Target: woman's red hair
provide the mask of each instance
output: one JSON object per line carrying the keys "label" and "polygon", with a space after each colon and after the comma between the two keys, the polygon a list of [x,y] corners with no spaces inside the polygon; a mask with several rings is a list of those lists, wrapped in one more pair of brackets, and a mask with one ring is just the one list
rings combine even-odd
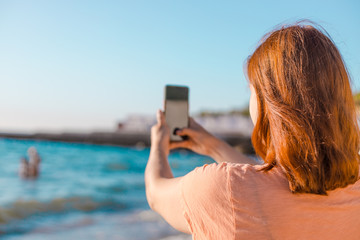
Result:
{"label": "woman's red hair", "polygon": [[252,138],[253,145],[258,155],[264,160],[265,164],[262,170],[269,171],[275,166],[281,167],[289,182],[290,188],[293,193],[306,193],[325,194],[329,190],[344,187],[358,181],[360,143],[356,112],[349,81],[349,76],[340,53],[331,39],[326,33],[312,26],[299,23],[294,25],[283,27],[269,34],[248,60],[247,65],[247,72],[250,83],[254,88],[257,95],[258,109],[258,115]]}

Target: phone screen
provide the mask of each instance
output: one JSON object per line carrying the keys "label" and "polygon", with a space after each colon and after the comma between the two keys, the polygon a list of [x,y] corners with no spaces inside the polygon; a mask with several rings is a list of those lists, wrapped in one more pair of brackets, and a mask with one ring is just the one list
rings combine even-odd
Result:
{"label": "phone screen", "polygon": [[188,102],[189,88],[184,86],[176,86],[167,85],[165,88],[165,118],[168,125],[170,129],[170,141],[180,141],[184,139],[180,136],[174,134],[176,129],[180,129],[188,126],[188,112],[189,106]]}

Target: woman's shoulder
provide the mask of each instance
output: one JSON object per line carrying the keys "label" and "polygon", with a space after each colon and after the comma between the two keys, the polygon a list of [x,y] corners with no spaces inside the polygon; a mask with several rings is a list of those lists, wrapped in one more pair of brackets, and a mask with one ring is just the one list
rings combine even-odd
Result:
{"label": "woman's shoulder", "polygon": [[265,165],[259,164],[257,165],[237,163],[223,162],[221,163],[217,163],[205,164],[202,166],[194,168],[193,174],[219,175],[217,176],[226,175],[235,177],[237,176],[243,178],[250,178],[254,177],[259,178],[265,177],[266,178],[272,177],[285,179],[285,177],[281,170],[275,167],[271,171],[265,172],[261,170]]}
{"label": "woman's shoulder", "polygon": [[269,171],[262,171],[262,168],[266,165],[260,163],[256,165],[251,164],[233,163],[226,163],[226,166],[230,172],[234,175],[253,177],[258,177],[256,178],[262,177],[266,177],[264,178],[271,177],[276,177],[285,178],[285,176],[282,171],[279,167],[275,167]]}
{"label": "woman's shoulder", "polygon": [[223,162],[219,163],[213,162],[215,163],[208,163],[201,166],[197,167],[194,169],[196,172],[209,171],[222,171],[235,170],[245,172],[249,171],[256,172],[262,168],[260,167],[264,166],[260,164],[258,165],[254,165],[246,163],[247,164],[243,163]]}
{"label": "woman's shoulder", "polygon": [[250,192],[254,189],[280,189],[285,192],[289,191],[287,179],[280,169],[276,167],[267,172],[261,170],[264,165],[256,165],[224,162],[222,163],[218,163],[206,164],[196,168],[185,176],[184,175],[183,184],[190,188],[200,188],[204,191],[211,192],[217,192],[220,188],[222,192],[226,190],[230,192],[236,191],[241,192],[249,190]]}

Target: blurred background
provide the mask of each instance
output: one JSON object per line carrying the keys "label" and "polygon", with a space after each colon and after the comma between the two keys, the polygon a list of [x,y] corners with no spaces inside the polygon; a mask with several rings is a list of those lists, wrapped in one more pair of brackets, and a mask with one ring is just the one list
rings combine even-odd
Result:
{"label": "blurred background", "polygon": [[[0,190],[0,239],[192,239],[173,229],[148,208],[145,197],[143,175],[149,151],[149,129],[154,123],[156,110],[162,108],[164,86],[168,84],[187,85],[190,89],[190,114],[207,129],[247,154],[253,154],[250,140],[252,124],[247,111],[250,92],[243,68],[248,56],[252,54],[263,35],[281,25],[304,19],[314,21],[326,29],[341,52],[352,78],[352,87],[356,100],[360,103],[360,62],[360,14],[360,2],[355,0],[333,1],[267,1],[263,0],[245,1],[167,1],[163,0],[143,1],[94,1],[90,0],[40,1],[0,0]],[[184,151],[176,151],[169,156],[175,177],[184,175],[196,167],[213,161],[208,158]],[[22,156],[31,159],[26,152],[31,146],[35,147],[41,159],[38,177],[21,177],[18,173]]]}

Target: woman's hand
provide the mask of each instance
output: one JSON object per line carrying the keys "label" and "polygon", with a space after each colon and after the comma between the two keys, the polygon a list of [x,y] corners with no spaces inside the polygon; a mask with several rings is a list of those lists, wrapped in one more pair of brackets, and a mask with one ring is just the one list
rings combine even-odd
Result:
{"label": "woman's hand", "polygon": [[219,141],[216,137],[209,133],[192,118],[190,116],[189,123],[189,128],[184,128],[176,131],[176,134],[180,136],[187,136],[188,139],[183,141],[177,142],[170,142],[170,149],[180,148],[184,148],[189,149],[199,154],[210,156],[213,155],[212,151],[216,145],[216,142]]}
{"label": "woman's hand", "polygon": [[170,149],[179,148],[186,148],[191,150],[199,154],[205,155],[209,156],[219,163],[224,162],[243,163],[254,164],[258,164],[255,160],[248,157],[237,151],[232,147],[228,144],[222,140],[217,138],[208,132],[191,118],[190,119],[189,123],[189,128],[184,128],[176,132],[177,135],[182,136],[187,136],[189,139],[179,142],[170,142]]}
{"label": "woman's hand", "polygon": [[170,146],[170,130],[167,124],[166,123],[164,114],[161,110],[157,110],[157,124],[154,125],[151,129],[151,149],[154,150],[158,150],[163,152],[167,155],[169,154]]}
{"label": "woman's hand", "polygon": [[151,130],[151,148],[149,162],[151,158],[156,159],[162,159],[161,169],[157,171],[162,173],[162,175],[171,178],[173,177],[167,158],[170,149],[181,148],[187,148],[199,154],[209,156],[219,163],[222,162],[247,163],[252,164],[258,164],[255,160],[248,157],[237,151],[224,141],[217,138],[208,132],[191,118],[189,120],[189,128],[185,128],[177,130],[176,134],[180,136],[187,136],[188,139],[180,142],[170,142],[170,129],[166,123],[164,113],[158,109],[157,116],[157,124],[154,125]]}

